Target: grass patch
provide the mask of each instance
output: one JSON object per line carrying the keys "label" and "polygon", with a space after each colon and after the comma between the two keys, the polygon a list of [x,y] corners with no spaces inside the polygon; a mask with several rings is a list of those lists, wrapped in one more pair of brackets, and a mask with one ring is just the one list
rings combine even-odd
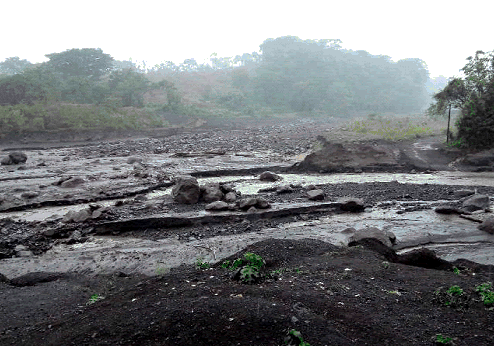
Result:
{"label": "grass patch", "polygon": [[358,135],[370,135],[371,137],[384,139],[392,141],[417,138],[425,136],[440,134],[445,131],[444,121],[438,120],[434,120],[424,117],[402,117],[398,116],[394,117],[389,116],[385,117],[372,114],[365,118],[355,119],[346,125],[346,129]]}

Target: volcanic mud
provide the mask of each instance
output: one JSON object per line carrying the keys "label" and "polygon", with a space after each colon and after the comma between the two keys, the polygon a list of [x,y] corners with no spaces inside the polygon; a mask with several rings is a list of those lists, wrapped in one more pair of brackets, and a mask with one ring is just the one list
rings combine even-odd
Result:
{"label": "volcanic mud", "polygon": [[[401,143],[351,143],[335,146],[316,139],[335,128],[332,122],[306,119],[297,122],[191,129],[130,138],[77,142],[6,143],[4,153],[22,151],[28,158],[24,164],[0,166],[0,292],[0,344],[29,345],[210,345],[266,345],[301,344],[289,331],[296,330],[310,345],[434,345],[438,335],[451,336],[456,345],[493,345],[493,314],[475,288],[494,279],[494,236],[477,228],[478,224],[490,216],[489,207],[470,214],[437,214],[434,209],[445,204],[460,207],[470,194],[494,196],[494,174],[484,167],[478,173],[475,164],[443,146],[438,138],[423,138]],[[237,207],[226,211],[205,211],[207,203],[181,204],[174,201],[171,191],[177,177],[185,174],[197,177],[199,186],[214,183],[236,190]],[[245,253],[259,254],[265,262],[249,282],[224,262],[243,257]],[[440,294],[455,284],[464,289],[461,304],[445,305]],[[269,204],[269,209],[238,209],[240,199],[261,198]],[[265,171],[275,172],[283,179],[273,182],[259,181],[259,174]],[[308,200],[308,190],[322,190],[323,200]],[[329,154],[338,151],[338,161]]]}

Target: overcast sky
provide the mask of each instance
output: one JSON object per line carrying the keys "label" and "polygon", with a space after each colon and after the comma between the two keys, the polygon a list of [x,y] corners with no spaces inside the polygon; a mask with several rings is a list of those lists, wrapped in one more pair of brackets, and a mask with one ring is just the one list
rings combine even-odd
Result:
{"label": "overcast sky", "polygon": [[206,0],[170,1],[142,0],[138,1],[90,0],[81,1],[27,0],[2,3],[0,61],[15,55],[33,62],[47,61],[44,55],[74,48],[99,48],[119,60],[147,61],[150,65],[169,60],[178,64],[189,57],[203,63],[214,52],[222,57],[257,51],[264,39],[290,35],[306,39],[341,39],[345,49],[365,50],[374,55],[388,55],[395,61],[405,58],[419,58],[427,62],[431,76],[443,75],[447,77],[458,75],[467,57],[479,50],[490,51],[494,49],[490,14],[494,7],[489,0],[450,1],[437,0],[393,1],[375,0],[354,1],[308,0],[295,2],[272,0],[228,1]]}

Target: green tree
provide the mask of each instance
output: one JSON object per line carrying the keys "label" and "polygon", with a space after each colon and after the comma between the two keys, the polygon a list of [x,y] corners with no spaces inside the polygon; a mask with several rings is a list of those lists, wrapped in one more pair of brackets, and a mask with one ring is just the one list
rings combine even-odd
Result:
{"label": "green tree", "polygon": [[100,48],[95,49],[93,48],[75,49],[76,48],[59,53],[46,54],[46,56],[49,60],[46,65],[61,75],[63,79],[68,79],[72,77],[85,77],[94,80],[98,80],[112,69],[114,60],[109,54],[105,54]]}
{"label": "green tree", "polygon": [[128,69],[125,70],[120,70],[112,71],[109,77],[108,85],[111,93],[120,100],[120,106],[126,107],[131,106],[141,107],[144,106],[144,94],[148,91],[160,87],[157,85],[152,83],[146,78],[144,74]]}
{"label": "green tree", "polygon": [[22,73],[24,70],[32,66],[33,64],[28,61],[24,59],[22,61],[19,57],[15,56],[17,57],[11,57],[6,59],[2,62],[0,62],[0,74],[13,75]]}
{"label": "green tree", "polygon": [[461,110],[461,116],[456,125],[458,129],[457,137],[460,142],[467,146],[481,148],[494,146],[494,52],[487,52],[477,51],[474,57],[467,57],[467,63],[461,70],[464,72],[465,78],[457,77],[450,80],[444,89],[434,95],[435,103],[429,107],[429,114],[433,115],[438,114],[443,114],[448,106],[450,105]]}

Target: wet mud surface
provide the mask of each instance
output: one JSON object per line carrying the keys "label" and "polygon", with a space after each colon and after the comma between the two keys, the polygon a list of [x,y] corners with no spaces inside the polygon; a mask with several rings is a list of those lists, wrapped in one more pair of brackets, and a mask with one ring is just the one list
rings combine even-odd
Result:
{"label": "wet mud surface", "polygon": [[[354,161],[338,174],[329,174],[326,169],[304,171],[302,162],[319,144],[317,136],[332,128],[332,123],[306,120],[293,124],[275,124],[240,128],[194,129],[164,136],[79,143],[36,143],[36,148],[25,143],[4,145],[5,154],[19,148],[29,157],[25,164],[0,167],[0,273],[5,275],[0,306],[0,344],[30,345],[36,340],[43,345],[85,344],[110,345],[210,345],[281,345],[290,328],[299,330],[310,345],[396,345],[430,345],[436,333],[457,336],[456,345],[491,345],[493,314],[474,296],[467,312],[434,304],[434,289],[455,283],[470,287],[493,278],[494,236],[477,229],[478,223],[455,215],[439,215],[433,209],[441,204],[462,205],[457,192],[464,189],[494,197],[494,175],[490,172],[475,173],[459,170],[453,163],[458,153],[445,154],[437,138],[425,138],[399,144],[396,166],[387,162]],[[201,185],[214,182],[231,185],[237,192],[238,198],[261,197],[269,203],[271,208],[246,211],[205,211],[206,202],[189,205],[175,203],[170,193],[176,176],[193,174]],[[435,269],[400,263],[383,266],[391,260],[371,246],[347,247],[353,237],[347,228],[362,229],[372,227],[391,232],[397,237],[392,249],[399,257],[423,248],[434,250],[442,260],[456,261],[461,257],[480,264],[456,263],[463,271],[459,277],[452,272],[452,265]],[[247,251],[259,253],[267,262],[263,279],[250,286],[232,279],[233,272],[220,268],[223,259],[240,257]],[[358,199],[364,210],[350,213],[342,208],[342,198]],[[259,181],[259,174],[269,169],[284,178],[276,182]],[[307,200],[308,189],[320,188],[325,196],[323,201]],[[473,215],[479,222],[491,215],[487,211]],[[215,264],[210,268],[196,268],[197,261]],[[72,215],[87,209],[87,215],[76,221]]]}

